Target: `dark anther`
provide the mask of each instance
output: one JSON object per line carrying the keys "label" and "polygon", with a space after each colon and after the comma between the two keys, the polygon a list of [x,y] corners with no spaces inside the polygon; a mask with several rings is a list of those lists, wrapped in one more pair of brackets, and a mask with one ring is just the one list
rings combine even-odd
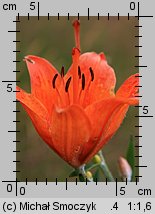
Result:
{"label": "dark anther", "polygon": [[85,77],[83,73],[82,75],[82,90],[84,90],[85,86]]}
{"label": "dark anther", "polygon": [[94,73],[91,67],[89,69],[91,76],[91,81],[95,80],[94,79]]}
{"label": "dark anther", "polygon": [[81,70],[79,65],[78,67],[78,74],[80,80],[81,78]]}
{"label": "dark anther", "polygon": [[61,71],[61,77],[64,77],[64,66],[62,66]]}
{"label": "dark anther", "polygon": [[68,92],[69,86],[71,81],[71,77],[70,76],[66,83],[65,87],[65,91]]}
{"label": "dark anther", "polygon": [[58,74],[55,74],[52,81],[53,88],[55,89],[55,86],[56,80],[58,76]]}

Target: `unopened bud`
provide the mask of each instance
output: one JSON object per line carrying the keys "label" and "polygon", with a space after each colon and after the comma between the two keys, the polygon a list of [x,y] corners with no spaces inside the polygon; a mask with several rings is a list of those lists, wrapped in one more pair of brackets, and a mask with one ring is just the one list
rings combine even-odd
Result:
{"label": "unopened bud", "polygon": [[99,155],[95,155],[93,158],[93,162],[97,164],[100,164],[102,161]]}
{"label": "unopened bud", "polygon": [[89,171],[87,171],[86,174],[87,179],[90,180],[93,178],[92,173]]}
{"label": "unopened bud", "polygon": [[131,167],[126,159],[122,157],[119,157],[118,164],[120,172],[121,178],[122,176],[123,181],[127,181],[126,180],[130,182],[132,177],[132,171]]}

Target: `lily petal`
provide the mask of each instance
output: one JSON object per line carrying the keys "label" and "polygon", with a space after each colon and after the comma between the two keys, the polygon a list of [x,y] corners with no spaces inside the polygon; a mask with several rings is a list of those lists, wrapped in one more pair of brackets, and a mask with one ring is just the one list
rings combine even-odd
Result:
{"label": "lily petal", "polygon": [[[115,74],[113,68],[108,65],[105,57],[103,53],[98,54],[94,52],[88,52],[88,53],[81,54],[79,58],[78,65],[82,73],[84,74],[85,78],[85,89],[90,89],[88,90],[83,90],[82,95],[82,100],[80,104],[84,107],[85,107],[91,103],[114,95],[114,91],[116,80]],[[78,70],[79,69],[75,70],[74,61],[69,70],[65,76],[65,80],[66,80],[75,73],[78,74]],[[92,82],[91,79],[90,67],[92,68],[94,75],[94,79]],[[82,87],[82,83],[80,79],[78,79],[79,91],[80,91]],[[70,93],[72,97],[73,92],[72,87],[70,87]]]}
{"label": "lily petal", "polygon": [[94,146],[90,152],[86,157],[85,162],[89,161],[104,145],[109,142],[109,141],[113,136],[116,132],[119,127],[120,127],[121,123],[122,123],[127,111],[128,111],[129,105],[127,104],[125,104],[116,108],[113,113],[111,111],[111,116],[110,114],[109,118],[104,126],[101,134],[100,137],[99,141],[98,141],[96,146]]}
{"label": "lily petal", "polygon": [[129,99],[124,99],[113,97],[115,98],[111,98],[105,99],[103,100],[92,104],[88,106],[85,110],[86,114],[90,120],[92,124],[93,130],[93,137],[95,138],[100,137],[100,134],[104,127],[106,126],[107,122],[112,114],[113,112],[122,107],[122,105],[123,105],[129,102]]}
{"label": "lily petal", "polygon": [[131,76],[126,80],[125,81],[118,90],[116,94],[117,97],[122,97],[126,98],[131,97],[129,98],[133,97],[134,98],[138,91],[139,81],[139,74],[137,74],[139,73],[135,74]]}
{"label": "lily petal", "polygon": [[[99,54],[93,53],[95,52],[89,52],[91,53],[86,53],[81,55],[79,61],[79,65],[81,69],[81,71],[85,74],[87,82],[86,84],[89,84],[88,80],[90,81],[91,77],[90,70],[89,71],[90,67],[91,67],[94,74],[94,79],[91,83],[89,87],[89,95],[86,90],[86,95],[89,99],[89,103],[95,102],[103,99],[113,95],[116,81],[116,79],[114,71],[107,63],[107,62],[103,53]],[[88,103],[84,104],[87,105],[88,105]]]}
{"label": "lily petal", "polygon": [[[25,59],[28,69],[30,75],[31,85],[31,93],[45,106],[46,106],[48,111],[50,112],[51,110],[52,103],[54,103],[55,95],[56,97],[55,90],[52,90],[52,81],[54,77],[54,75],[58,73],[54,66],[52,65],[46,60],[42,58],[35,56],[28,55],[30,56],[26,56]],[[59,81],[57,77],[57,84],[60,84],[60,78],[59,76]]]}
{"label": "lily petal", "polygon": [[29,94],[27,93],[17,86],[16,89],[17,91],[21,91],[20,92],[16,92],[16,99],[20,101],[26,111],[30,117],[32,121],[34,126],[41,137],[46,143],[51,144],[52,142],[50,134],[48,130],[49,130],[49,122],[48,113],[47,109],[43,106],[41,102],[31,94]]}
{"label": "lily petal", "polygon": [[65,109],[60,109],[56,107],[53,110],[53,112],[51,122],[51,131],[54,147],[56,151],[59,151],[59,153],[63,159],[67,161],[71,166],[77,167],[81,164],[79,161],[79,157],[83,148],[88,141],[90,140],[91,134],[91,125],[89,120],[85,113],[81,108],[76,105],[72,105]]}

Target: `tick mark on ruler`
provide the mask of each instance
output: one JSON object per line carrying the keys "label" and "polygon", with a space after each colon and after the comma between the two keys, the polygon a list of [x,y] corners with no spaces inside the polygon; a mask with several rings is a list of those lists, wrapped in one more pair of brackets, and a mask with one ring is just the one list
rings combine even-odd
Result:
{"label": "tick mark on ruler", "polygon": [[39,14],[40,10],[39,12],[40,7],[40,3],[38,1],[38,21],[39,19]]}
{"label": "tick mark on ruler", "polygon": [[148,118],[153,117],[153,115],[135,115],[135,117],[140,117],[144,118],[143,117],[145,118],[149,117]]}
{"label": "tick mark on ruler", "polygon": [[95,180],[96,186],[98,184],[97,181],[97,177]]}
{"label": "tick mark on ruler", "polygon": [[12,21],[17,23],[18,22],[19,23],[21,21],[17,20]]}
{"label": "tick mark on ruler", "polygon": [[138,88],[143,87],[141,86],[134,86]]}
{"label": "tick mark on ruler", "polygon": [[108,184],[108,180],[106,176],[106,186]]}
{"label": "tick mark on ruler", "polygon": [[141,178],[142,176],[141,175],[137,175],[137,176],[134,177],[136,178]]}
{"label": "tick mark on ruler", "polygon": [[10,132],[8,133],[14,132],[16,133],[21,131],[18,130],[12,130],[7,132]]}
{"label": "tick mark on ruler", "polygon": [[117,195],[117,187],[118,189],[117,182],[117,177],[115,181],[116,185],[116,197]]}
{"label": "tick mark on ruler", "polygon": [[141,95],[137,95],[133,97],[139,97],[139,98],[143,96]]}
{"label": "tick mark on ruler", "polygon": [[118,14],[118,21],[119,19],[119,12]]}
{"label": "tick mark on ruler", "polygon": [[89,7],[88,9],[88,21],[89,19]]}
{"label": "tick mark on ruler", "polygon": [[135,75],[136,78],[142,77],[142,75]]}
{"label": "tick mark on ruler", "polygon": [[140,125],[135,125],[136,128],[142,128],[142,126]]}
{"label": "tick mark on ruler", "polygon": [[108,21],[109,19],[109,12],[108,14]]}
{"label": "tick mark on ruler", "polygon": [[134,67],[142,67],[140,68],[144,67],[148,67],[147,66],[141,65],[137,65]]}
{"label": "tick mark on ruler", "polygon": [[67,177],[66,180],[66,191],[68,186],[67,185]]}
{"label": "tick mark on ruler", "polygon": [[13,42],[17,43],[18,42],[22,42],[20,41],[13,41]]}
{"label": "tick mark on ruler", "polygon": [[12,30],[8,31],[9,32],[17,33],[21,31],[18,30],[16,30],[12,31],[14,30],[10,31]]}
{"label": "tick mark on ruler", "polygon": [[6,80],[1,82],[16,82],[16,83],[21,81],[17,80],[19,81],[9,80],[8,81]]}

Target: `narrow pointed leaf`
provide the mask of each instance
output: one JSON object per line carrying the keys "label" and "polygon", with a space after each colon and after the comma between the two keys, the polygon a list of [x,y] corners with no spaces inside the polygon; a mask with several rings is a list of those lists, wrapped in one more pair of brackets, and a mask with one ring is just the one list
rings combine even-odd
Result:
{"label": "narrow pointed leaf", "polygon": [[131,136],[130,139],[127,152],[126,157],[126,158],[132,169],[132,180],[133,180],[135,168],[135,151],[133,136]]}

